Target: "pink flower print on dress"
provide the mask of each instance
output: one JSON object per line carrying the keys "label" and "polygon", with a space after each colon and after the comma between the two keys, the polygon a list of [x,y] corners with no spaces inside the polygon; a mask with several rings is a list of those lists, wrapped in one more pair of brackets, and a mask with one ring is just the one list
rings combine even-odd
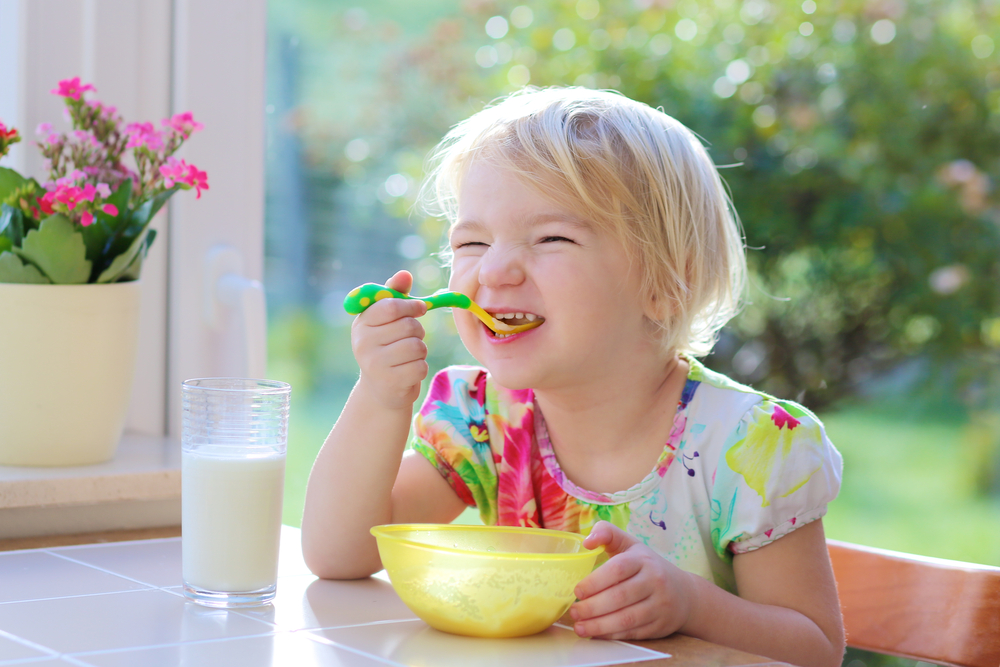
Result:
{"label": "pink flower print on dress", "polygon": [[75,100],[79,100],[84,92],[91,91],[96,92],[96,88],[91,84],[81,84],[80,77],[73,77],[75,78],[62,80],[58,82],[58,87],[50,91],[53,94],[64,97],[71,98]]}
{"label": "pink flower print on dress", "polygon": [[498,524],[508,526],[540,527],[538,510],[532,482],[533,415],[529,412],[523,416],[521,424],[513,424],[507,423],[504,427],[504,440],[503,459],[498,472]]}
{"label": "pink flower print on dress", "polygon": [[791,430],[796,428],[800,423],[800,421],[796,419],[783,408],[779,404],[775,404],[773,413],[771,418],[775,425],[780,429],[786,426]]}
{"label": "pink flower print on dress", "polygon": [[793,417],[788,410],[771,401],[766,401],[752,409],[753,420],[747,423],[746,437],[736,443],[727,451],[725,459],[730,469],[743,477],[747,485],[762,497],[762,507],[768,507],[772,500],[789,496],[808,482],[814,473],[822,468],[824,460],[823,440],[819,425],[803,412],[798,418]]}

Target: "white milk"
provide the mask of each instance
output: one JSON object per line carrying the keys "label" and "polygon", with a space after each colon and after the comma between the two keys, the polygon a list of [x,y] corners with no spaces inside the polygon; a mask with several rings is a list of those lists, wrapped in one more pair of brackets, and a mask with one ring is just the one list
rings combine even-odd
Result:
{"label": "white milk", "polygon": [[225,448],[204,447],[196,451],[183,451],[182,456],[182,521],[183,579],[189,585],[199,589],[224,592],[245,592],[266,588],[276,582],[285,460],[285,455],[273,453],[248,458],[224,456]]}

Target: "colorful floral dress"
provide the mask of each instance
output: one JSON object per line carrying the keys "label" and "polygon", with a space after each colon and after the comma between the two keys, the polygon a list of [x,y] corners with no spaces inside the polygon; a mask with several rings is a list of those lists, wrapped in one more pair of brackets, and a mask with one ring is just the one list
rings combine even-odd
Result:
{"label": "colorful floral dress", "polygon": [[587,534],[598,520],[607,520],[630,533],[671,562],[728,590],[736,590],[731,556],[758,548],[823,515],[839,489],[843,462],[815,415],[796,403],[774,399],[735,382],[689,358],[690,370],[667,442],[654,469],[634,487],[614,493],[598,493],[579,487],[564,475],[555,456],[531,390],[511,391],[495,383],[484,368],[453,365],[434,376],[425,402],[415,419],[411,447],[425,456],[467,504],[478,508],[484,524],[541,527]]}

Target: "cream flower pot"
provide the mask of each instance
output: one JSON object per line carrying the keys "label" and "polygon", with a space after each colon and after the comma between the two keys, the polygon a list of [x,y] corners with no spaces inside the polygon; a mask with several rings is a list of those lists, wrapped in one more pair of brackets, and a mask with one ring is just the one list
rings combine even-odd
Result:
{"label": "cream flower pot", "polygon": [[113,458],[123,429],[135,367],[141,287],[137,281],[110,284],[46,285],[0,283],[0,465],[39,466],[88,465]]}

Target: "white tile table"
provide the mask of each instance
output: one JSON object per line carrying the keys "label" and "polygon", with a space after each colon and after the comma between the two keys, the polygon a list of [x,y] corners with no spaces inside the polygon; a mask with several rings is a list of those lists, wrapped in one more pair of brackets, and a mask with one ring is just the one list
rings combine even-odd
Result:
{"label": "white tile table", "polygon": [[[382,573],[366,580],[340,582],[321,580],[312,575],[301,558],[299,530],[285,526],[282,531],[278,592],[273,604],[238,610],[217,610],[188,602],[181,593],[181,543],[178,537],[127,542],[43,548],[0,553],[0,665],[142,667],[238,665],[244,667],[272,665],[365,667],[379,665],[456,667],[460,666],[579,667],[640,663],[682,666],[662,651],[628,643],[579,639],[568,627],[557,625],[538,635],[521,639],[491,640],[460,637],[432,630],[404,606]],[[745,661],[712,661],[716,664],[749,664]]]}

